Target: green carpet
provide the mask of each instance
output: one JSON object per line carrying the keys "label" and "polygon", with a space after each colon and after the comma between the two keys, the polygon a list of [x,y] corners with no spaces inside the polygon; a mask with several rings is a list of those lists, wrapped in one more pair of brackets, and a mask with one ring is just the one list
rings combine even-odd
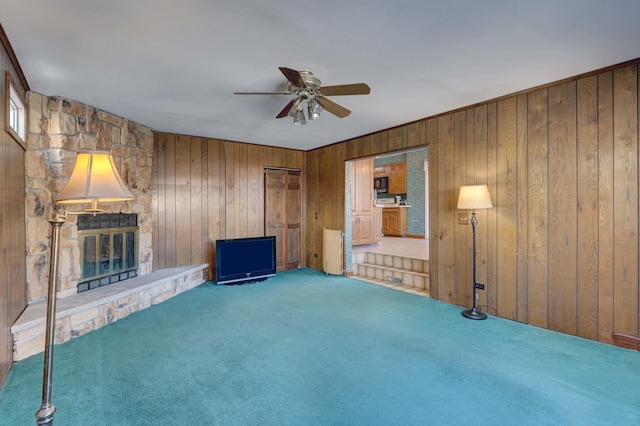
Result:
{"label": "green carpet", "polygon": [[[458,307],[348,278],[328,276],[306,268],[282,273],[261,283],[238,286],[220,286],[208,282],[188,292],[55,348],[53,403],[57,408],[55,425],[522,425],[640,425],[640,353],[492,317],[482,322],[463,318]],[[42,354],[16,363],[0,393],[0,425],[35,425],[34,413],[40,407]]]}

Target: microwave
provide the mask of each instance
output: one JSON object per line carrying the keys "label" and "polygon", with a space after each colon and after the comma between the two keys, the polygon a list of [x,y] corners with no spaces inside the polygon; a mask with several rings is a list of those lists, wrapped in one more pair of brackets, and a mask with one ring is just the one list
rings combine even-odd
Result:
{"label": "microwave", "polygon": [[381,177],[375,177],[374,180],[374,190],[378,193],[387,193],[388,191],[388,176],[385,176]]}

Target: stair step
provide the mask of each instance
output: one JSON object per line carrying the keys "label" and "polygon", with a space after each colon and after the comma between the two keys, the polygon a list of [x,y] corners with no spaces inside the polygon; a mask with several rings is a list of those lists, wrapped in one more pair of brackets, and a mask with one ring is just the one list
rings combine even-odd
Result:
{"label": "stair step", "polygon": [[398,284],[391,283],[387,281],[374,279],[361,276],[354,276],[353,278],[363,281],[395,290],[401,291],[431,298],[429,289],[422,289],[406,285]]}
{"label": "stair step", "polygon": [[428,260],[418,259],[395,255],[384,254],[382,253],[365,252],[354,256],[353,263],[356,264],[365,264],[363,263],[384,267],[423,273],[429,273],[430,269]]}
{"label": "stair step", "polygon": [[400,284],[416,288],[429,290],[429,273],[408,270],[391,266],[387,266],[364,262],[354,265],[354,272],[356,276],[384,281],[395,284]]}

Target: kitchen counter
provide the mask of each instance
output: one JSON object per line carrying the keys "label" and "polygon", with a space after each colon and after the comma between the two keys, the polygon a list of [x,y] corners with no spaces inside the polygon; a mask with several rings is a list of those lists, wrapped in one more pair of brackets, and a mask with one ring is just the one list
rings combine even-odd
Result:
{"label": "kitchen counter", "polygon": [[412,206],[408,205],[404,205],[386,204],[377,204],[373,205],[376,207],[387,208],[409,208]]}

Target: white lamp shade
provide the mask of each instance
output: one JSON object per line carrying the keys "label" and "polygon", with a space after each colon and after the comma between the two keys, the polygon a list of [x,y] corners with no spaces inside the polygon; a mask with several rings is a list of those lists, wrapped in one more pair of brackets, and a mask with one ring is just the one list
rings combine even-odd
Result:
{"label": "white lamp shade", "polygon": [[67,184],[57,198],[55,203],[68,204],[94,202],[113,202],[131,200],[136,199],[125,185],[116,168],[112,155],[107,152],[79,152],[76,161],[72,174]]}
{"label": "white lamp shade", "polygon": [[493,207],[487,185],[471,185],[461,186],[458,200],[457,209],[462,209],[473,210],[491,208]]}

